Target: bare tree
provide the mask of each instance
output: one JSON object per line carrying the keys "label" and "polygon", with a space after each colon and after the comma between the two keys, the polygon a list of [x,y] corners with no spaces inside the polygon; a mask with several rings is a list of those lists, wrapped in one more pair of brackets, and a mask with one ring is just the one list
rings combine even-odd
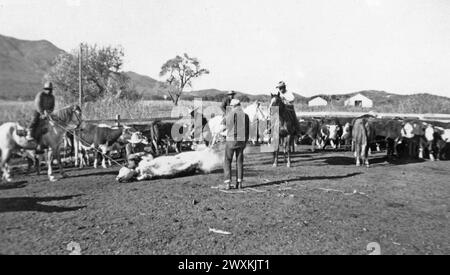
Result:
{"label": "bare tree", "polygon": [[160,77],[164,77],[167,76],[166,82],[168,85],[168,93],[171,99],[175,105],[178,105],[178,102],[183,92],[186,87],[192,87],[192,80],[201,76],[205,74],[209,74],[209,70],[201,68],[199,60],[196,58],[188,56],[186,53],[182,56],[176,56],[175,58],[171,59],[164,63],[161,69]]}

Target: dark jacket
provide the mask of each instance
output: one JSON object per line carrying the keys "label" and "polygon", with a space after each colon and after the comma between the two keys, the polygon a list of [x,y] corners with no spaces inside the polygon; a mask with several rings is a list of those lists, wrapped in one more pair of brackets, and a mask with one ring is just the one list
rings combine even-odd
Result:
{"label": "dark jacket", "polygon": [[249,126],[250,124],[248,115],[243,111],[242,107],[238,107],[234,108],[226,115],[226,125],[227,133],[226,142],[235,142],[241,144],[245,146],[249,138]]}
{"label": "dark jacket", "polygon": [[222,111],[226,114],[227,110],[227,107],[229,107],[232,99],[228,96],[222,100],[221,107]]}
{"label": "dark jacket", "polygon": [[42,91],[36,95],[35,102],[35,104],[36,112],[37,110],[40,114],[44,114],[44,111],[48,111],[46,112],[51,113],[54,111],[55,103],[55,98],[53,94],[51,93],[47,93],[44,91]]}

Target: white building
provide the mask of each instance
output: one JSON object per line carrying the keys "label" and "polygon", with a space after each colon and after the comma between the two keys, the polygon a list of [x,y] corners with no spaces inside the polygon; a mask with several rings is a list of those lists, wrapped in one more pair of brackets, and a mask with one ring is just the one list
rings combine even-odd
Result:
{"label": "white building", "polygon": [[358,94],[346,100],[344,104],[345,104],[345,106],[361,107],[366,108],[372,108],[373,106],[373,101],[367,97],[361,94]]}
{"label": "white building", "polygon": [[327,106],[328,104],[328,102],[324,99],[321,97],[315,97],[315,98],[309,101],[308,104],[309,108],[310,107]]}

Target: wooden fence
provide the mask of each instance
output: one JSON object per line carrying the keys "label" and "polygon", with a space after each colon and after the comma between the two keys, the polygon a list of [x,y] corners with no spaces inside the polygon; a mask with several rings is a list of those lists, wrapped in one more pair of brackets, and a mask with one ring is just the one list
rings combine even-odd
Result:
{"label": "wooden fence", "polygon": [[[111,125],[130,124],[146,124],[152,122],[156,120],[169,121],[176,121],[182,119],[182,117],[169,117],[165,116],[157,117],[150,117],[147,119],[121,119],[119,115],[114,119],[92,120],[86,120],[86,122],[94,124],[107,124]],[[450,123],[450,114],[413,114],[391,113],[373,113],[382,118],[396,118],[413,119],[417,119],[425,121],[435,121],[447,123]],[[358,117],[367,114],[362,112],[297,112],[298,118],[313,118],[336,117],[346,117],[344,118]]]}

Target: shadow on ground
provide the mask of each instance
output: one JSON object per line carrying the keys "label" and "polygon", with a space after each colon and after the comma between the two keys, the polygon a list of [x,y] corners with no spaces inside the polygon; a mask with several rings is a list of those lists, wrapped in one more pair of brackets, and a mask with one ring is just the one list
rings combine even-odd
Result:
{"label": "shadow on ground", "polygon": [[4,198],[0,198],[0,213],[15,212],[30,212],[34,211],[37,212],[52,213],[56,213],[76,211],[87,207],[86,206],[72,207],[66,207],[46,205],[41,204],[41,203],[57,201],[71,200],[72,199],[83,195],[70,195],[72,196],[50,197],[44,197],[40,198],[26,197]]}
{"label": "shadow on ground", "polygon": [[345,175],[339,176],[325,176],[305,177],[300,177],[288,179],[279,180],[265,183],[261,184],[256,184],[248,187],[262,187],[266,186],[279,185],[285,183],[303,181],[325,180],[332,180],[349,178],[363,174],[363,173],[359,172],[357,173],[353,173]]}
{"label": "shadow on ground", "polygon": [[28,182],[26,181],[19,181],[21,182],[4,183],[6,184],[0,183],[0,190],[18,189],[26,187]]}

